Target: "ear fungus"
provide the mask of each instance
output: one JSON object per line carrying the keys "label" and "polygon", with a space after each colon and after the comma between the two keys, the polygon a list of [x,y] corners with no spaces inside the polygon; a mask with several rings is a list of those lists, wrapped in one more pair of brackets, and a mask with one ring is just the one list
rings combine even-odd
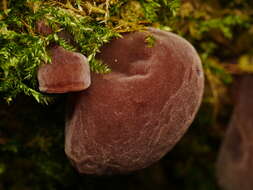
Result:
{"label": "ear fungus", "polygon": [[[49,55],[50,55],[52,62],[51,64],[43,64],[39,67],[37,76],[39,84],[40,91],[47,93],[63,93],[79,91],[84,90],[90,86],[90,70],[89,66],[88,61],[84,55],[66,50],[62,47],[58,45],[52,45],[48,50]],[[53,33],[52,27],[48,26],[43,20],[37,22],[36,29],[37,33],[45,36]],[[59,37],[72,44],[75,45],[71,35],[65,31],[61,31],[59,34]]]}
{"label": "ear fungus", "polygon": [[44,64],[40,67],[38,71],[38,75],[39,87],[40,91],[48,93],[62,93],[78,91],[84,90],[90,86],[90,70],[88,62],[85,56],[79,53],[72,52],[68,51],[61,47],[57,45],[49,49],[49,54],[51,55],[52,63],[50,64]]}
{"label": "ear fungus", "polygon": [[253,183],[252,179],[253,175],[253,153],[252,149],[253,129],[253,97],[253,90],[252,86],[253,82],[253,76],[242,76],[239,81],[239,84],[236,88],[236,103],[229,126],[222,144],[217,163],[217,175],[220,186],[225,190],[251,190],[253,187]]}
{"label": "ear fungus", "polygon": [[[204,78],[200,60],[198,54],[189,42],[182,38],[172,33],[151,28],[147,31],[143,32],[135,32],[126,34],[120,39],[116,39],[103,47],[101,53],[96,57],[110,66],[112,72],[104,75],[92,73],[92,85],[85,91],[71,94],[69,99],[65,133],[65,152],[72,163],[80,173],[103,175],[101,174],[125,173],[144,168],[159,160],[163,156],[178,142],[192,122],[200,105],[202,97],[204,84]],[[149,36],[155,39],[152,47],[146,43]]]}

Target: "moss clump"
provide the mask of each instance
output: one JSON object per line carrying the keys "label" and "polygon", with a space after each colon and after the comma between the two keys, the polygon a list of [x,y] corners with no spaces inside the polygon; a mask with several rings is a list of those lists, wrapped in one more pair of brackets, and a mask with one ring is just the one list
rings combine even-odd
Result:
{"label": "moss clump", "polygon": [[[72,34],[76,43],[80,47],[79,51],[87,56],[91,67],[91,70],[98,73],[104,73],[109,72],[109,68],[96,59],[95,61],[95,56],[103,44],[109,42],[112,38],[120,36],[120,33],[143,29],[147,24],[151,24],[151,22],[158,19],[158,12],[163,9],[166,1],[107,1],[88,1],[72,0],[62,1],[50,0],[46,1],[38,0],[19,0],[15,1],[9,0],[4,0],[2,3],[2,10],[0,13],[0,87],[1,99],[5,99],[9,103],[20,93],[32,96],[40,103],[48,104],[52,97],[39,93],[37,85],[36,74],[38,66],[42,63],[50,63],[50,58],[47,53],[46,49],[49,44],[57,43],[72,51],[76,49],[57,36],[57,32],[64,30]],[[54,29],[54,33],[45,37],[37,33],[35,29],[36,23],[41,20],[45,21]],[[176,11],[168,3],[167,10]],[[175,0],[171,2],[179,2]]]}

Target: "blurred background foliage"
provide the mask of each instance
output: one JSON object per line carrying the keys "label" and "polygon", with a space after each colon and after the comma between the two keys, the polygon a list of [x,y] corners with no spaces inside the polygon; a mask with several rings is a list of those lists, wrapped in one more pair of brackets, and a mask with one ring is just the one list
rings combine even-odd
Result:
{"label": "blurred background foliage", "polygon": [[[233,107],[233,100],[231,96],[230,89],[237,75],[253,73],[253,0],[247,0],[109,0],[84,1],[80,0],[45,1],[35,0],[1,0],[0,18],[0,78],[0,190],[22,190],[91,189],[145,189],[198,190],[219,190],[215,176],[215,163],[220,144]],[[46,46],[53,41],[64,45],[55,34],[47,38],[37,35],[35,29],[35,21],[46,14],[51,16],[48,22],[59,30],[66,29],[73,34],[83,53],[94,57],[100,46],[119,34],[126,32],[142,29],[147,26],[151,26],[174,32],[186,38],[195,46],[202,60],[206,79],[205,93],[202,105],[198,115],[187,133],[171,152],[166,155],[161,161],[146,169],[128,175],[100,177],[80,175],[71,166],[64,153],[64,121],[66,96],[57,96],[54,103],[47,106],[36,103],[46,97],[38,92],[35,79],[36,69],[40,62],[47,59]],[[19,44],[14,49],[20,56],[28,52],[32,52],[37,48],[42,53],[42,57],[31,53],[30,60],[36,60],[26,62],[29,75],[31,81],[23,80],[24,75],[9,75],[16,79],[21,76],[24,85],[10,85],[3,80],[6,63],[12,63],[8,71],[22,71],[17,65],[23,63],[17,58],[14,63],[10,61],[12,53],[4,58],[9,42],[13,42],[13,34],[20,35],[29,42],[43,39],[43,44],[27,49]],[[94,36],[90,35],[86,42],[83,33],[77,32],[77,27],[83,27],[81,18],[87,18],[89,26],[96,30],[96,39],[101,37],[102,41],[97,41],[98,46],[88,46],[94,42]],[[54,7],[55,14],[50,14],[50,7]],[[20,22],[19,18],[23,18],[26,22]],[[65,43],[66,48],[72,49]],[[25,95],[32,95],[35,99]]]}

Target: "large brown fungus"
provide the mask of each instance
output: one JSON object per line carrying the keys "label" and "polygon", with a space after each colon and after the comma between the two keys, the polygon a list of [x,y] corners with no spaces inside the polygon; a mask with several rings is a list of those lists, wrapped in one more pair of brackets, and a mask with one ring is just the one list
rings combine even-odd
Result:
{"label": "large brown fungus", "polygon": [[[68,103],[69,107],[67,115],[65,146],[65,151],[67,155],[77,169],[81,173],[102,175],[102,174],[125,173],[146,167],[158,160],[168,152],[177,142],[185,132],[193,120],[200,104],[203,91],[204,81],[200,58],[194,48],[184,39],[174,34],[154,29],[150,29],[145,32],[135,32],[127,34],[121,39],[114,40],[103,48],[100,55],[97,57],[110,66],[112,72],[104,75],[92,73],[92,84],[88,90],[72,94]],[[150,39],[154,39],[154,43],[149,43]]]}
{"label": "large brown fungus", "polygon": [[253,190],[253,180],[252,182],[253,174],[253,115],[253,76],[243,76],[239,81],[236,87],[237,95],[235,108],[223,143],[219,155],[217,165],[217,170],[218,180],[221,187],[225,190]]}

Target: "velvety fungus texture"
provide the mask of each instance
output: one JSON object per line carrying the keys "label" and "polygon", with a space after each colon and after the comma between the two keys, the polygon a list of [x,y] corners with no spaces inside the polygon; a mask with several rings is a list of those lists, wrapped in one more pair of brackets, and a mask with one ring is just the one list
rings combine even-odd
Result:
{"label": "velvety fungus texture", "polygon": [[52,64],[44,64],[40,67],[38,71],[38,75],[39,87],[40,91],[48,93],[63,93],[84,90],[90,86],[90,70],[89,66],[88,61],[84,55],[66,50],[62,46],[55,45],[48,50],[52,60]]}
{"label": "velvety fungus texture", "polygon": [[111,68],[112,72],[104,75],[92,73],[92,84],[88,90],[76,93],[70,95],[66,123],[65,151],[68,157],[80,173],[101,175],[106,174],[125,173],[144,168],[159,160],[163,156],[174,146],[183,135],[192,122],[201,102],[204,84],[204,80],[201,62],[197,53],[190,43],[177,35],[172,33],[154,29],[150,29],[147,31],[130,33],[123,35],[123,38],[116,39],[103,47],[101,52],[97,57]]}
{"label": "velvety fungus texture", "polygon": [[243,76],[240,81],[237,90],[237,96],[235,108],[226,134],[219,155],[217,165],[217,174],[219,183],[224,190],[253,190],[253,180],[252,182],[253,174],[253,116],[253,90],[252,86],[253,82],[253,76]]}

